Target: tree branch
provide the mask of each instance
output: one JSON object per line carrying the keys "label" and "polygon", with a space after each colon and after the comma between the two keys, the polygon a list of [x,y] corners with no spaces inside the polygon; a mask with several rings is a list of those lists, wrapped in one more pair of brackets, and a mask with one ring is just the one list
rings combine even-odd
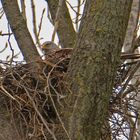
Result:
{"label": "tree branch", "polygon": [[18,45],[21,51],[26,62],[32,62],[34,60],[40,59],[39,55],[33,41],[31,36],[26,25],[26,22],[23,17],[19,10],[19,9],[18,5],[17,0],[1,0],[3,7],[4,10],[9,23],[12,31],[16,39]]}
{"label": "tree branch", "polygon": [[[61,8],[58,20],[59,20],[58,26],[58,30],[57,31],[60,42],[60,45],[65,48],[73,48],[75,44],[76,37],[76,33],[74,29],[70,15],[68,9],[64,0],[63,1],[62,8]],[[57,12],[58,4],[58,0],[46,0],[48,4],[49,9],[52,17],[53,23],[54,24],[55,24],[56,12]]]}

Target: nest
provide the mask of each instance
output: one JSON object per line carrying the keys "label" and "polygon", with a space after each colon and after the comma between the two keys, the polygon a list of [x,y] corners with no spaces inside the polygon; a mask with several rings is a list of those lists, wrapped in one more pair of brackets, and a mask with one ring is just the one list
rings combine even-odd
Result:
{"label": "nest", "polygon": [[[22,127],[24,127],[26,131],[26,138],[29,139],[35,137],[41,140],[49,138],[52,139],[57,139],[53,128],[58,128],[61,118],[56,108],[56,101],[59,106],[63,106],[60,101],[66,96],[63,92],[63,88],[67,88],[66,84],[63,80],[64,75],[67,71],[68,65],[71,57],[72,49],[60,49],[62,50],[55,51],[48,55],[43,61],[38,63],[42,66],[42,72],[37,74],[42,76],[44,82],[37,81],[34,77],[31,68],[28,66],[31,64],[16,64],[16,66],[11,67],[7,67],[5,63],[6,69],[0,71],[1,75],[1,82],[0,93],[3,93],[7,108],[9,109],[11,114],[17,118],[17,120],[22,122]],[[112,136],[113,140],[117,140],[121,136],[125,136],[124,137],[129,139],[128,132],[135,132],[136,124],[138,116],[138,112],[136,108],[133,103],[136,101],[137,89],[139,82],[136,83],[136,85],[130,85],[129,83],[139,66],[139,61],[131,63],[125,63],[124,59],[121,64],[118,68],[113,90],[110,98],[109,109],[109,114],[107,118],[109,123],[105,124],[103,129],[102,138],[104,140],[110,135]],[[55,130],[56,131],[60,130]]]}

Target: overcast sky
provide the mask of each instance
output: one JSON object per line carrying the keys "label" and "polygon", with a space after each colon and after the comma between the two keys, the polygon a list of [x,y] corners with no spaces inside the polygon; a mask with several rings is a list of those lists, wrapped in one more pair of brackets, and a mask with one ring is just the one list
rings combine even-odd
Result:
{"label": "overcast sky", "polygon": [[[39,25],[41,16],[42,15],[42,11],[45,7],[45,10],[46,8],[43,20],[42,29],[40,34],[41,42],[42,43],[46,41],[52,40],[51,39],[53,30],[53,26],[52,25],[49,21],[47,17],[48,13],[47,8],[47,4],[45,0],[34,0],[36,7],[37,27]],[[26,9],[27,23],[29,30],[32,35],[33,39],[34,39],[33,29],[32,22],[32,18],[31,5],[30,0],[25,0],[26,2]],[[7,33],[8,31],[8,24],[5,15],[0,19],[0,31],[2,31],[2,33]],[[18,48],[17,44],[14,38],[14,36],[10,36],[12,37],[10,38],[12,46],[16,55],[18,53],[21,51]],[[0,36],[0,52],[4,48],[8,38],[7,36]],[[8,46],[5,51],[2,53],[0,53],[0,60],[5,60],[7,56],[7,55],[11,55],[11,52]],[[69,0],[72,5],[75,6],[77,5],[77,1],[75,0]],[[75,16],[74,12],[69,8],[72,18],[76,17]],[[18,57],[18,60],[22,60],[22,56],[21,53]],[[57,45],[58,44],[58,40],[56,35],[55,41]],[[20,6],[20,0],[18,0],[19,4]],[[2,6],[0,2],[0,4],[0,9]]]}

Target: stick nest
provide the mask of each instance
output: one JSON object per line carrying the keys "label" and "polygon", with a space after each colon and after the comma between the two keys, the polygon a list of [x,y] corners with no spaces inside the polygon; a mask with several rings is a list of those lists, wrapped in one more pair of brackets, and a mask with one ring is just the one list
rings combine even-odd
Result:
{"label": "stick nest", "polygon": [[[57,112],[56,104],[62,106],[61,102],[66,96],[63,92],[63,88],[67,88],[67,85],[63,79],[67,70],[71,55],[72,51],[71,49],[61,49],[61,50],[53,52],[47,56],[44,61],[38,62],[42,68],[42,72],[35,72],[43,79],[39,80],[36,80],[33,75],[33,71],[29,64],[24,64],[20,63],[13,66],[8,66],[6,63],[2,62],[4,67],[3,69],[0,69],[0,78],[1,82],[0,91],[2,99],[5,98],[6,106],[9,110],[10,114],[16,118],[16,123],[21,122],[22,126],[25,130],[27,139],[37,138],[41,140],[49,138],[53,140],[58,138],[61,139],[61,137],[56,135],[57,129],[60,125],[64,127],[61,119],[61,115]],[[136,124],[138,117],[138,112],[133,102],[137,102],[136,98],[138,91],[139,80],[133,86],[129,83],[132,79],[136,71],[139,67],[139,61],[131,63],[124,63],[124,60],[118,68],[117,74],[115,80],[114,87],[110,98],[109,109],[109,114],[107,118],[108,122],[104,126],[102,134],[102,139],[105,140],[110,134],[113,140],[117,140],[120,136],[128,139],[130,137],[130,133],[127,131],[134,133],[136,128]]]}

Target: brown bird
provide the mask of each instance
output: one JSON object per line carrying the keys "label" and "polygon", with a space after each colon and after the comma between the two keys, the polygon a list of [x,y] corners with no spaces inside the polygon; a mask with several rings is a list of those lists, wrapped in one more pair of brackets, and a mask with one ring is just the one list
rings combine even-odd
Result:
{"label": "brown bird", "polygon": [[[41,46],[43,54],[46,56],[51,53],[55,51],[56,52],[57,51],[59,52],[54,55],[58,54],[57,55],[59,56],[63,54],[63,55],[68,52],[68,54],[71,54],[72,49],[71,48],[67,48],[61,49],[53,42],[51,41],[47,41],[45,42],[41,45]],[[128,53],[122,53],[121,55],[121,59],[126,59],[124,60],[129,59],[140,59],[140,54]],[[59,50],[61,51],[58,51]]]}
{"label": "brown bird", "polygon": [[50,41],[47,41],[45,42],[41,45],[42,51],[44,55],[47,55],[53,52],[54,51],[56,51],[60,49],[54,42]]}

